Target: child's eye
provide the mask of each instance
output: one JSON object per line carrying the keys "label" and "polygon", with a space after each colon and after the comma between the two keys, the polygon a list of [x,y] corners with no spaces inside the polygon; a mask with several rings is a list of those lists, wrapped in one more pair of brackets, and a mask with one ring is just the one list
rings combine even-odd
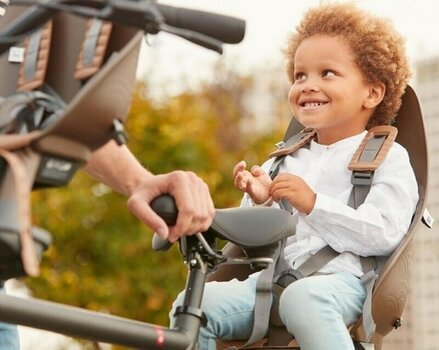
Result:
{"label": "child's eye", "polygon": [[330,70],[324,70],[322,74],[323,77],[327,77],[334,76],[337,74],[334,71]]}
{"label": "child's eye", "polygon": [[295,81],[300,80],[306,79],[304,78],[306,77],[304,73],[298,72],[300,73],[296,73],[294,76]]}

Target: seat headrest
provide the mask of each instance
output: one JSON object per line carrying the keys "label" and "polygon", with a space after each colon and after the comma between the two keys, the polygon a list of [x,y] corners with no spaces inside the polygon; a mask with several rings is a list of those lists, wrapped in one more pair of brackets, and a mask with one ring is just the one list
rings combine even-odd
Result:
{"label": "seat headrest", "polygon": [[406,148],[409,154],[411,163],[415,173],[418,183],[419,191],[424,192],[427,185],[428,161],[427,140],[423,116],[419,100],[413,88],[408,85],[402,98],[402,103],[395,119],[394,126],[398,128],[398,134],[396,138],[396,141]]}

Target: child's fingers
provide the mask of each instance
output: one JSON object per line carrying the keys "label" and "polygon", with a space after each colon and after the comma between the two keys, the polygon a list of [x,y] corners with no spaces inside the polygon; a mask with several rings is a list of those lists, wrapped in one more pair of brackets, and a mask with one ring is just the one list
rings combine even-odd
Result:
{"label": "child's fingers", "polygon": [[233,177],[236,177],[238,173],[245,169],[246,167],[246,163],[245,161],[241,161],[237,163],[233,169]]}
{"label": "child's fingers", "polygon": [[245,191],[247,187],[249,179],[248,174],[249,173],[245,171],[242,171],[238,172],[234,179],[234,184],[236,188],[242,191]]}
{"label": "child's fingers", "polygon": [[254,165],[251,169],[251,174],[256,177],[260,176],[265,174],[265,172],[260,166],[256,165]]}

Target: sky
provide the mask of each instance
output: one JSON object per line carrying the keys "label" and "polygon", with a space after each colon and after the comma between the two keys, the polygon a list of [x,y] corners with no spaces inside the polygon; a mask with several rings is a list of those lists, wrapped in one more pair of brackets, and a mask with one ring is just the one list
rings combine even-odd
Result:
{"label": "sky", "polygon": [[[293,31],[306,9],[319,4],[321,0],[183,0],[158,0],[159,3],[180,7],[196,9],[238,17],[246,21],[246,33],[243,41],[236,45],[225,45],[223,55],[204,49],[184,40],[165,33],[147,37],[149,44],[143,47],[139,66],[139,76],[153,83],[166,82],[167,89],[176,91],[185,84],[195,84],[201,80],[209,80],[212,76],[211,66],[219,61],[223,61],[239,72],[255,72],[263,67],[282,63],[281,49],[287,35]],[[439,31],[439,1],[427,0],[356,0],[355,3],[373,13],[391,19],[397,29],[406,39],[407,52],[412,62],[439,55],[439,41],[436,36]]]}

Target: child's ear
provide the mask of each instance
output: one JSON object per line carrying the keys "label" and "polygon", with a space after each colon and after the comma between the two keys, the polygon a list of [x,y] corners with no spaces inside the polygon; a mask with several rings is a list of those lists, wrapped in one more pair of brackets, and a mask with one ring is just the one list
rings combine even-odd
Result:
{"label": "child's ear", "polygon": [[364,103],[365,108],[374,108],[379,105],[379,104],[383,99],[385,94],[386,88],[384,83],[378,82],[374,82],[376,83],[370,83],[369,86],[369,90],[368,94]]}

